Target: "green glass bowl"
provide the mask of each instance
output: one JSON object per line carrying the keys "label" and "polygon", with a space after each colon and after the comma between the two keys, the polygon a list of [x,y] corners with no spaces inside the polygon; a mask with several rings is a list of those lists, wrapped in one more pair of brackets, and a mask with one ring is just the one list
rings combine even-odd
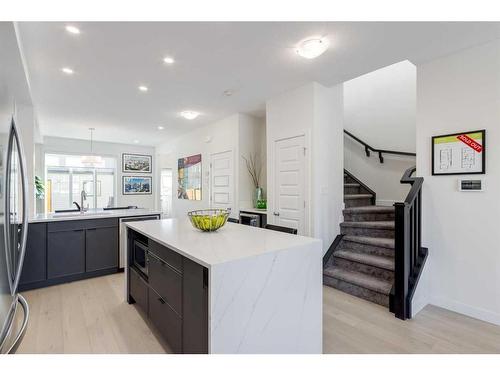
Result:
{"label": "green glass bowl", "polygon": [[188,216],[194,228],[207,232],[215,231],[225,225],[229,216],[229,211],[222,209],[206,209],[204,210],[199,210],[188,212]]}

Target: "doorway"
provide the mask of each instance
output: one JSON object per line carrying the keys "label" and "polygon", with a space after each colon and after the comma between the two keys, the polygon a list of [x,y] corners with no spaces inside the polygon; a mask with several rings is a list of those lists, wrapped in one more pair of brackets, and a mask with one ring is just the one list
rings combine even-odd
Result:
{"label": "doorway", "polygon": [[162,215],[163,218],[171,217],[172,211],[171,213],[172,205],[172,168],[161,168],[160,189],[160,203]]}

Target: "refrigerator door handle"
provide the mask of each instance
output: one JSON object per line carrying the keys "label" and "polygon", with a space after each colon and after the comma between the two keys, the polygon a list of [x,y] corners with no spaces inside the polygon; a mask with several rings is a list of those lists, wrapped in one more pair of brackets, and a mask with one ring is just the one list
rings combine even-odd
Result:
{"label": "refrigerator door handle", "polygon": [[11,235],[10,233],[11,221],[14,220],[14,215],[10,211],[10,201],[11,169],[12,149],[14,140],[13,139],[13,133],[12,129],[14,125],[14,120],[12,117],[10,132],[8,138],[8,144],[6,154],[5,167],[5,195],[4,204],[5,220],[3,228],[4,230],[4,244],[6,256],[6,264],[8,280],[11,294],[14,294],[14,290],[13,285],[14,277],[12,268],[14,267],[13,252],[11,248]]}
{"label": "refrigerator door handle", "polygon": [[29,212],[28,207],[29,203],[28,198],[28,189],[26,173],[26,163],[23,146],[15,125],[14,121],[12,121],[12,129],[16,143],[18,152],[22,191],[22,198],[23,216],[21,229],[22,233],[20,248],[20,252],[14,275],[12,293],[17,293],[17,289],[19,284],[26,250],[28,227],[28,218]]}
{"label": "refrigerator door handle", "polygon": [[[12,296],[16,293],[20,278],[26,249],[28,220],[28,203],[27,190],[26,167],[25,158],[21,142],[15,124],[14,120],[12,117],[6,159],[5,197],[5,215],[6,221],[4,224],[4,236],[5,248],[7,259],[7,269],[9,282]],[[19,258],[14,256],[15,249],[11,249],[11,235],[10,231],[11,225],[11,220],[16,220],[15,215],[10,215],[11,164],[13,143],[15,142],[18,152],[22,192],[23,220],[21,228],[22,237],[21,237]],[[14,263],[17,259],[17,264]]]}
{"label": "refrigerator door handle", "polygon": [[27,325],[29,318],[30,313],[28,304],[26,300],[22,295],[18,294],[18,303],[22,306],[24,314],[23,321],[19,330],[11,345],[6,350],[5,354],[14,354],[19,346],[26,331]]}

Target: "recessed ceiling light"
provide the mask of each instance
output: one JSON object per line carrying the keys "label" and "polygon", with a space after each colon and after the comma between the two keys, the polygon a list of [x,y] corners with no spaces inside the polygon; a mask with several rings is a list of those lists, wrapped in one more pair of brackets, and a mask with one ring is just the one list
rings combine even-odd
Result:
{"label": "recessed ceiling light", "polygon": [[199,115],[199,113],[195,111],[188,110],[180,112],[182,113],[179,114],[186,119],[191,120],[196,119]]}
{"label": "recessed ceiling light", "polygon": [[148,91],[148,87],[143,85],[139,86],[138,85],[138,89],[143,92],[147,92]]}
{"label": "recessed ceiling light", "polygon": [[226,90],[223,92],[225,96],[229,96],[228,97],[233,95],[233,91],[229,89],[227,90]]}
{"label": "recessed ceiling light", "polygon": [[164,128],[164,126],[158,126],[157,129],[159,130],[163,130]]}
{"label": "recessed ceiling light", "polygon": [[73,69],[72,69],[68,67],[64,67],[60,70],[64,73],[68,75],[72,75],[74,73]]}
{"label": "recessed ceiling light", "polygon": [[163,62],[164,60],[164,63],[168,64],[172,64],[176,61],[171,57],[167,57],[169,56],[165,57],[164,56]]}
{"label": "recessed ceiling light", "polygon": [[134,143],[139,143],[139,139],[138,141],[137,139],[132,142]]}
{"label": "recessed ceiling light", "polygon": [[303,41],[299,43],[298,47],[296,48],[296,52],[298,55],[307,59],[313,59],[321,55],[327,50],[328,46],[328,42],[325,38],[321,38],[310,38]]}
{"label": "recessed ceiling light", "polygon": [[72,34],[80,34],[80,30],[76,27],[72,25],[66,25],[65,30],[66,28],[66,31]]}

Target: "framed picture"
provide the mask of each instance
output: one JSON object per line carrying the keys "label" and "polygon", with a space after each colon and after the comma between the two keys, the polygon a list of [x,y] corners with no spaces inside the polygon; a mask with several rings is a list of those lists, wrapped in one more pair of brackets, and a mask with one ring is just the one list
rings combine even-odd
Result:
{"label": "framed picture", "polygon": [[178,188],[177,195],[178,199],[198,200],[202,199],[201,193],[202,189],[201,158],[201,154],[195,155],[178,159]]}
{"label": "framed picture", "polygon": [[152,155],[128,154],[123,153],[122,156],[122,172],[127,173],[152,173]]}
{"label": "framed picture", "polygon": [[432,175],[450,175],[473,174],[485,174],[486,152],[485,130],[474,131],[435,136],[432,137]]}
{"label": "framed picture", "polygon": [[122,195],[147,195],[152,194],[152,176],[122,176]]}

